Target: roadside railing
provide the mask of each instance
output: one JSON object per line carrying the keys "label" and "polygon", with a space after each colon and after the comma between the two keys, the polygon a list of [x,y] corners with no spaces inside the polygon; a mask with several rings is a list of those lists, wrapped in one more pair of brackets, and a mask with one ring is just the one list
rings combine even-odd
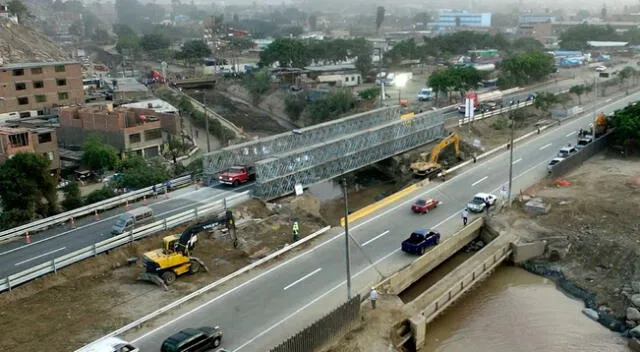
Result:
{"label": "roadside railing", "polygon": [[242,203],[251,198],[250,191],[245,191],[222,200],[167,217],[159,221],[140,227],[122,235],[116,236],[53,259],[4,278],[0,280],[0,292],[7,290],[11,291],[13,287],[32,280],[49,273],[56,273],[59,269],[118,247],[161,231],[165,231],[183,223],[198,219],[205,216],[224,211],[228,207]]}
{"label": "roadside railing", "polygon": [[532,105],[534,102],[532,99],[527,101],[521,102],[492,111],[487,112],[476,115],[473,118],[469,117],[465,117],[458,120],[458,126],[462,126],[462,125],[498,115],[517,109]]}
{"label": "roadside railing", "polygon": [[[102,212],[109,209],[134,201],[153,194],[153,186],[152,186],[111,198],[69,211],[39,220],[7,230],[0,232],[0,242],[19,236],[23,235],[28,232],[34,232],[47,229],[52,226],[69,221],[84,216]],[[186,175],[169,181],[170,188],[173,189],[183,187],[192,184],[192,179],[191,175]],[[155,191],[161,193],[166,191],[164,184],[158,184]]]}

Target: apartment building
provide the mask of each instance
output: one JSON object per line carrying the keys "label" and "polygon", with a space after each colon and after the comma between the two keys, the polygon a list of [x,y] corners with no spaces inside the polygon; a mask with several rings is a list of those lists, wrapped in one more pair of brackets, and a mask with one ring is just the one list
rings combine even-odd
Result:
{"label": "apartment building", "polygon": [[541,43],[545,45],[554,40],[552,28],[553,24],[550,22],[544,22],[532,23],[531,22],[527,23],[519,24],[517,33],[518,37],[529,37],[533,38]]}
{"label": "apartment building", "polygon": [[48,109],[55,107],[76,104],[84,102],[83,78],[81,64],[77,62],[38,62],[34,63],[17,63],[0,65],[0,118],[11,118],[26,117],[46,114]]}
{"label": "apartment building", "polygon": [[20,128],[0,127],[0,162],[3,162],[17,153],[26,152],[38,153],[44,156],[50,161],[50,165],[49,169],[54,176],[58,177],[60,169],[60,159],[57,141],[56,129],[47,128]]}
{"label": "apartment building", "polygon": [[59,133],[60,144],[65,147],[80,146],[90,134],[99,134],[104,142],[116,148],[120,153],[121,158],[125,157],[127,153],[133,152],[144,157],[155,157],[161,155],[163,145],[170,135],[174,135],[180,132],[180,122],[177,115],[160,113],[156,112],[152,109],[114,107],[110,104],[105,105],[80,107],[64,107],[59,110],[59,118],[60,122]]}

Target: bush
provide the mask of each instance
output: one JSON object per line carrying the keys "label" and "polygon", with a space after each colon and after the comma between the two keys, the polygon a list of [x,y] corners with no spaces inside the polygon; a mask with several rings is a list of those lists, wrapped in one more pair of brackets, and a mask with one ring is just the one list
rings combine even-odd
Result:
{"label": "bush", "polygon": [[301,95],[288,95],[285,99],[285,111],[290,118],[295,121],[299,119],[307,105],[306,99]]}
{"label": "bush", "polygon": [[61,203],[62,207],[67,211],[75,209],[80,207],[83,205],[83,201],[80,190],[78,185],[75,181],[70,183],[63,189],[64,195],[64,199]]}
{"label": "bush", "polygon": [[496,119],[492,122],[491,126],[495,129],[497,130],[501,130],[506,128],[509,126],[510,122],[507,118],[502,117],[497,119]]}
{"label": "bush", "polygon": [[85,200],[85,204],[90,204],[98,202],[116,196],[116,193],[111,189],[107,187],[103,187],[102,189],[96,190],[92,192],[87,196]]}
{"label": "bush", "polygon": [[371,87],[373,88],[368,88],[359,92],[358,91],[358,96],[363,99],[367,101],[371,101],[376,99],[380,95],[381,91],[381,89],[376,87]]}
{"label": "bush", "polygon": [[315,124],[335,119],[348,112],[355,107],[355,98],[351,91],[346,89],[339,89],[332,91],[325,97],[311,103],[307,109],[307,114],[311,123]]}

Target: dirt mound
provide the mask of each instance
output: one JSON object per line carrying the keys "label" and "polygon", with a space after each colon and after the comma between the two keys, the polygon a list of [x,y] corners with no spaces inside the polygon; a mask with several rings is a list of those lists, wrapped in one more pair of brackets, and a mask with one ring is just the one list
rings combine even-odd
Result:
{"label": "dirt mound", "polygon": [[60,61],[69,60],[71,57],[69,52],[65,51],[55,43],[47,38],[47,36],[22,25],[14,23],[4,18],[0,18],[0,58],[4,59],[4,64],[26,62],[53,61]]}
{"label": "dirt mound", "polygon": [[[60,270],[57,274],[43,277],[0,295],[0,328],[5,336],[0,343],[0,351],[42,352],[42,341],[47,340],[47,350],[58,350],[65,351],[80,346],[210,283],[260,258],[281,248],[291,241],[290,211],[285,209],[280,212],[271,211],[260,201],[252,200],[233,209],[236,219],[244,219],[244,224],[238,223],[237,235],[241,244],[240,248],[233,248],[231,239],[219,231],[200,233],[193,255],[204,261],[210,272],[182,276],[166,291],[150,283],[137,281],[140,274],[144,272],[140,258],[134,265],[126,266],[127,259],[133,257],[141,258],[144,252],[159,248],[163,236],[183,232],[187,224],[119,248]],[[300,219],[300,234],[307,235],[325,226],[317,217],[297,209],[296,213]]]}

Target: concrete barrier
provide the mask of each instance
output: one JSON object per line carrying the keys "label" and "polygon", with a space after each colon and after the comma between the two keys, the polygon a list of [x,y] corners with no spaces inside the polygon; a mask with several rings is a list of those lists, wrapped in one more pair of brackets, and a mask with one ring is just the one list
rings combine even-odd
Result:
{"label": "concrete barrier", "polygon": [[378,287],[381,292],[392,294],[397,294],[401,292],[446,260],[452,255],[461,249],[472,240],[477,237],[484,223],[484,219],[481,217],[475,219],[460,231],[456,233],[451,237],[442,242],[424,255],[413,261],[410,265],[394,274],[380,283]]}
{"label": "concrete barrier", "polygon": [[[356,220],[371,214],[386,206],[395,202],[400,199],[425,186],[429,184],[429,180],[424,180],[420,182],[403,189],[379,201],[366,206],[348,215],[349,224]],[[341,226],[345,226],[345,219],[343,216],[340,221]]]}
{"label": "concrete barrier", "polygon": [[547,246],[547,241],[538,241],[531,243],[511,243],[511,248],[512,254],[510,259],[513,263],[518,264],[524,262],[544,254]]}

